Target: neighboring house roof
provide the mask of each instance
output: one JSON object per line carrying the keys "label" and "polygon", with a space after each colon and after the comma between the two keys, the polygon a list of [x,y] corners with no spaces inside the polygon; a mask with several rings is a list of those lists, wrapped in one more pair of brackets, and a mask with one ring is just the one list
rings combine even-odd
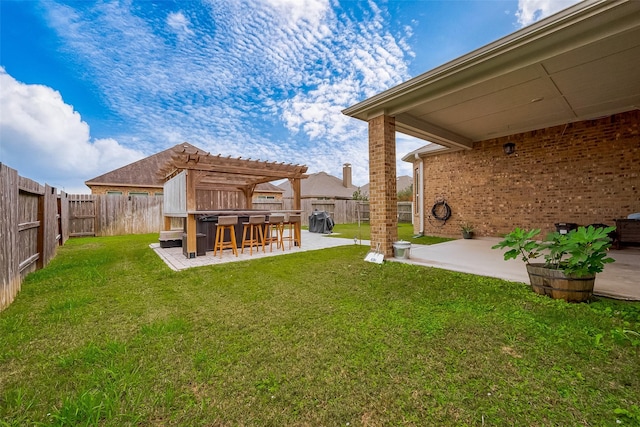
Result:
{"label": "neighboring house roof", "polygon": [[88,186],[111,186],[152,187],[163,188],[164,183],[164,179],[157,173],[167,162],[171,160],[174,150],[186,147],[202,151],[204,151],[186,142],[184,142],[165,150],[91,179],[84,182]]}
{"label": "neighboring house roof", "polygon": [[[413,183],[413,177],[405,175],[397,177],[396,187],[398,192],[405,190],[410,187]],[[369,184],[360,187],[360,192],[365,196],[369,196]]]}
{"label": "neighboring house roof", "polygon": [[[140,187],[163,188],[165,180],[158,173],[168,162],[172,160],[172,156],[177,152],[181,152],[186,148],[193,151],[205,152],[205,151],[187,142],[183,142],[165,150],[104,174],[89,180],[84,183],[88,186],[107,186]],[[256,184],[255,191],[263,193],[283,193],[282,189],[268,182]]]}
{"label": "neighboring house roof", "polygon": [[383,111],[395,119],[396,130],[452,149],[472,149],[473,142],[507,136],[563,124],[599,118],[640,108],[640,0],[605,1],[601,0],[586,0],[430,71],[345,109],[344,114],[366,121]]}
{"label": "neighboring house roof", "polygon": [[413,177],[404,175],[397,178],[397,191],[403,191],[408,189],[413,183]]}
{"label": "neighboring house roof", "polygon": [[283,189],[271,183],[260,183],[256,185],[254,192],[265,193],[275,193],[279,194],[284,193]]}
{"label": "neighboring house roof", "polygon": [[[352,199],[353,194],[359,187],[352,185],[346,188],[343,184],[343,180],[334,176],[330,175],[325,172],[317,172],[319,173],[309,174],[308,178],[301,180],[301,198],[325,198],[348,199]],[[284,190],[283,197],[288,198],[293,197],[290,183],[286,181],[278,186]]]}

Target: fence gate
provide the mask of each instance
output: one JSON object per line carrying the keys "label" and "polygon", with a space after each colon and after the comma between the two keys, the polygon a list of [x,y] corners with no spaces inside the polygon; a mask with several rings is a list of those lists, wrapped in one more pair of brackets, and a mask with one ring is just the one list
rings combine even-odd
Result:
{"label": "fence gate", "polygon": [[95,195],[85,194],[81,194],[77,195],[69,195],[69,237],[96,236],[96,231],[95,223],[96,217],[96,199]]}

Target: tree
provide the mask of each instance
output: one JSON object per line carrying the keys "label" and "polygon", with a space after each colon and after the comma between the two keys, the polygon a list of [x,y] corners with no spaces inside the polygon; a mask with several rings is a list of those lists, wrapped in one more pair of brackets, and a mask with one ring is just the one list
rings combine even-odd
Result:
{"label": "tree", "polygon": [[413,184],[411,184],[411,185],[403,190],[399,191],[398,190],[397,197],[398,201],[412,201],[413,199]]}
{"label": "tree", "polygon": [[360,188],[359,188],[353,193],[352,198],[353,200],[366,201],[368,201],[368,196],[364,194],[360,191]]}

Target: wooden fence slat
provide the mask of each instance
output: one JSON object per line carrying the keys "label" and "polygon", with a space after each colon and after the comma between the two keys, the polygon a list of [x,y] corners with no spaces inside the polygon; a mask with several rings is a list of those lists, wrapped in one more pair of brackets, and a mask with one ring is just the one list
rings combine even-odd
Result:
{"label": "wooden fence slat", "polygon": [[6,308],[14,299],[20,289],[21,281],[19,266],[19,252],[15,250],[18,242],[18,232],[17,225],[19,221],[18,213],[19,209],[18,205],[19,201],[18,176],[18,172],[0,163],[0,212],[2,213],[0,217],[0,234],[3,240],[0,246],[0,310]]}

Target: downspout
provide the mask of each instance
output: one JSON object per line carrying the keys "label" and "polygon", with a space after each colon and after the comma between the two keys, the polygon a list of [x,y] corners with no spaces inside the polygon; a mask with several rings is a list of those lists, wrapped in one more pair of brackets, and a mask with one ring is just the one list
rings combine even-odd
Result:
{"label": "downspout", "polygon": [[415,156],[419,161],[419,187],[418,200],[416,201],[419,205],[419,225],[420,235],[424,235],[424,224],[425,220],[424,209],[424,158],[420,158],[420,157],[416,152]]}

